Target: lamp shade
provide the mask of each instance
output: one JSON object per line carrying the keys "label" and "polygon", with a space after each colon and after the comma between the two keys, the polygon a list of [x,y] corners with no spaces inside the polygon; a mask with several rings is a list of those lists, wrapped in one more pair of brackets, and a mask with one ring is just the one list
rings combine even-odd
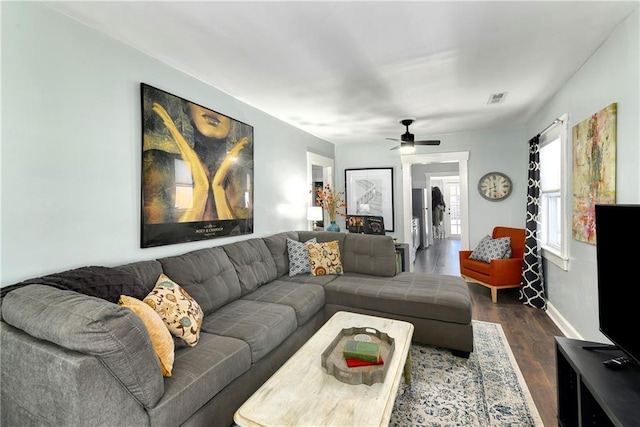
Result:
{"label": "lamp shade", "polygon": [[403,154],[411,154],[415,152],[415,145],[412,143],[408,144],[402,143],[400,149],[400,153]]}
{"label": "lamp shade", "polygon": [[308,209],[307,215],[307,219],[310,221],[318,221],[323,220],[323,214],[322,207],[318,206],[309,206]]}

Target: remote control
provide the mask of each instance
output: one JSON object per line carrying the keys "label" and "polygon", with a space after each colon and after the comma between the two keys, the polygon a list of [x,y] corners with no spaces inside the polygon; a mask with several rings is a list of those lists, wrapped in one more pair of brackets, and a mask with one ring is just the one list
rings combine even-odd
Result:
{"label": "remote control", "polygon": [[613,369],[620,369],[634,364],[633,360],[624,356],[619,356],[621,357],[618,357],[603,361],[603,364],[607,367]]}

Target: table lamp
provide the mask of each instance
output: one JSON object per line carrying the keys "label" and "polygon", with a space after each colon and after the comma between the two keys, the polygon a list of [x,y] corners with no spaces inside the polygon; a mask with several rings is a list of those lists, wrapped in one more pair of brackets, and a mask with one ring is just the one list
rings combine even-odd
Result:
{"label": "table lamp", "polygon": [[317,226],[316,221],[322,221],[323,219],[323,211],[322,207],[318,206],[309,206],[308,209],[307,215],[307,219],[312,222],[314,232],[315,230],[316,232]]}

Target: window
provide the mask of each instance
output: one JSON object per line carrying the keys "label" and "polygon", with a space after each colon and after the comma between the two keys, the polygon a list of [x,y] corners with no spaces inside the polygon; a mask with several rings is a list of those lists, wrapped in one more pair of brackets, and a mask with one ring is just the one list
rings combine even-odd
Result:
{"label": "window", "polygon": [[174,204],[176,209],[185,210],[191,208],[193,203],[193,189],[194,185],[189,167],[185,161],[179,159],[175,159],[174,162],[175,188],[175,200]]}
{"label": "window", "polygon": [[560,122],[554,125],[546,132],[540,136],[540,235],[543,257],[563,269],[568,271],[568,236],[570,232],[568,217],[568,203],[570,194],[567,190],[567,176],[569,168],[567,164],[566,148],[568,144],[567,139],[568,118],[566,114],[560,117]]}

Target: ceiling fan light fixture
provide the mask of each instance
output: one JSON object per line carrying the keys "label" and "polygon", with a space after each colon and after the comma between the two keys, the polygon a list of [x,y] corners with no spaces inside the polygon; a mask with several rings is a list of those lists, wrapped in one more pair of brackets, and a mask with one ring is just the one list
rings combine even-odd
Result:
{"label": "ceiling fan light fixture", "polygon": [[[409,132],[409,125],[416,121],[413,119],[403,119],[399,122],[405,126],[406,131],[400,137],[400,145],[399,145],[390,149],[392,150],[400,148],[401,154],[410,154],[414,153],[415,149],[415,145],[439,145],[441,140],[420,140],[416,141],[414,135]],[[398,141],[397,139],[389,138],[385,138],[388,139]]]}
{"label": "ceiling fan light fixture", "polygon": [[400,148],[400,151],[401,155],[409,154],[413,154],[415,151],[415,145],[412,143],[403,143]]}
{"label": "ceiling fan light fixture", "polygon": [[401,135],[401,141],[404,142],[413,142],[414,140],[414,135],[410,133],[408,131]]}

